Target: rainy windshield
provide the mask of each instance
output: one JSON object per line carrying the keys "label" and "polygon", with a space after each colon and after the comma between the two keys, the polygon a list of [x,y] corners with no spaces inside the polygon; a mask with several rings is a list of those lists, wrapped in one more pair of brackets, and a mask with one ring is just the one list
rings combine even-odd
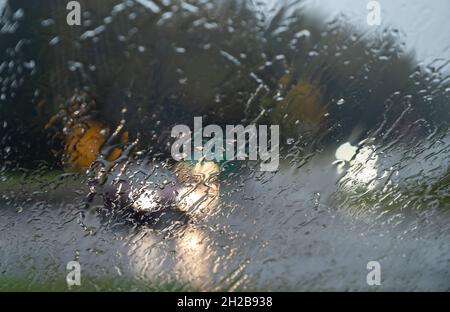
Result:
{"label": "rainy windshield", "polygon": [[445,0],[346,1],[204,0],[0,0],[0,290],[266,290],[361,290],[450,290],[450,173],[448,163],[450,152],[450,3]]}

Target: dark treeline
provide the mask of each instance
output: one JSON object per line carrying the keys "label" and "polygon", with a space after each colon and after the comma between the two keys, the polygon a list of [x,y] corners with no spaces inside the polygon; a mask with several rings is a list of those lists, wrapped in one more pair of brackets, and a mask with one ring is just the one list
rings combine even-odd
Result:
{"label": "dark treeline", "polygon": [[278,11],[265,15],[255,9],[251,1],[153,1],[154,7],[147,7],[135,1],[103,0],[80,0],[83,26],[69,26],[66,21],[67,14],[66,1],[54,0],[13,0],[2,16],[1,50],[1,79],[0,122],[4,123],[0,134],[2,147],[10,146],[9,152],[0,152],[2,159],[23,166],[29,166],[32,160],[51,159],[53,143],[43,126],[77,90],[84,90],[97,102],[91,113],[113,127],[123,119],[132,139],[139,136],[142,147],[159,144],[159,136],[178,123],[192,124],[193,116],[204,116],[209,123],[223,124],[273,123],[281,125],[283,139],[300,137],[306,151],[331,141],[346,140],[356,142],[370,135],[395,138],[402,137],[407,141],[435,131],[436,126],[444,128],[449,119],[448,96],[440,73],[431,67],[419,67],[411,56],[404,52],[396,32],[386,29],[370,35],[354,29],[341,20],[324,23],[319,17],[306,13],[294,4],[281,6]]}

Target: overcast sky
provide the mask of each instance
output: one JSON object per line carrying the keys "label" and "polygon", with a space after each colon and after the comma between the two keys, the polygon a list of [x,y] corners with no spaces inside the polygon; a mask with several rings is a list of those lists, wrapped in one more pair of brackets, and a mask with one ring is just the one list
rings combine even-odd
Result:
{"label": "overcast sky", "polygon": [[[442,58],[446,60],[450,60],[450,0],[379,0],[381,7],[382,26],[393,26],[397,28],[404,34],[403,38],[408,48],[415,51],[417,58],[421,61],[428,63],[438,58]],[[325,18],[330,19],[337,14],[342,13],[350,17],[349,22],[355,25],[359,29],[366,29],[369,27],[366,22],[367,12],[368,12],[366,7],[369,0],[304,0],[305,8],[322,13]],[[275,3],[280,2],[279,0],[266,0],[269,7]],[[445,70],[450,71],[450,64]]]}

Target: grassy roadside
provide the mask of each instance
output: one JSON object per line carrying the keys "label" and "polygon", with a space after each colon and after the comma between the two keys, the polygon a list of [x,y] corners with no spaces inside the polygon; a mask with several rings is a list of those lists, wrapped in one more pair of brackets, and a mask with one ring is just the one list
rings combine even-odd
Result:
{"label": "grassy roadside", "polygon": [[169,292],[192,291],[199,291],[199,289],[176,282],[145,282],[141,280],[122,277],[109,278],[91,277],[82,276],[81,286],[74,286],[69,289],[67,283],[62,279],[38,282],[31,279],[16,277],[18,278],[0,277],[0,292],[81,292],[154,292]]}

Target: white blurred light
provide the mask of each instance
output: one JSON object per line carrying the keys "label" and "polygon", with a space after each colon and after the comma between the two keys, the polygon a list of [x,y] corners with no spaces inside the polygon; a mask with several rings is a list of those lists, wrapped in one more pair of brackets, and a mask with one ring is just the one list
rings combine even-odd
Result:
{"label": "white blurred light", "polygon": [[356,153],[357,149],[357,147],[353,146],[348,142],[347,142],[338,147],[338,148],[335,153],[335,156],[337,160],[346,161],[350,161]]}

